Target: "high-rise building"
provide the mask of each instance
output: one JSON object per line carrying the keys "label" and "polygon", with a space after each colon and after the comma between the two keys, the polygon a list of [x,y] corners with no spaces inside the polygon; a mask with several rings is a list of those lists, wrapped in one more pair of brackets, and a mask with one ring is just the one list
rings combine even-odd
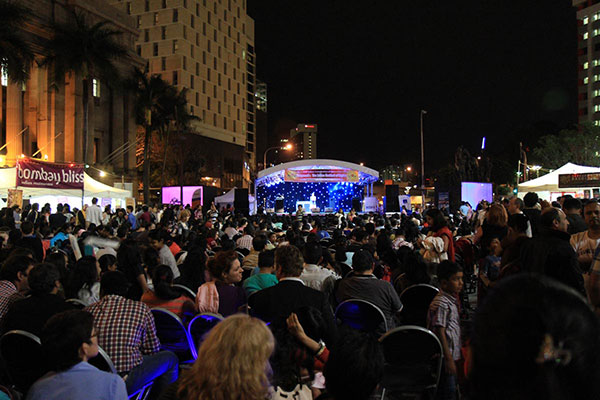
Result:
{"label": "high-rise building", "polygon": [[[130,15],[141,33],[136,42],[137,54],[148,60],[150,74],[158,74],[179,89],[188,88],[189,111],[201,120],[192,122],[192,130],[202,137],[223,142],[223,154],[211,154],[222,157],[213,164],[221,166],[214,179],[219,179],[223,188],[237,187],[250,187],[250,168],[255,168],[256,160],[254,129],[254,83],[255,79],[254,22],[246,13],[246,0],[106,0],[111,4]],[[201,146],[211,146],[212,140],[206,140]]]}
{"label": "high-rise building", "polygon": [[[121,182],[122,178],[133,181],[137,179],[135,148],[137,127],[134,114],[133,95],[120,89],[114,82],[107,82],[92,76],[89,94],[87,157],[84,161],[83,110],[83,77],[78,73],[67,74],[62,82],[54,76],[51,68],[42,67],[34,61],[27,81],[23,84],[12,83],[3,73],[0,82],[0,142],[3,165],[15,166],[16,158],[23,155],[53,162],[86,162],[93,167],[86,171],[98,179],[100,169],[109,173],[99,178],[107,183]],[[113,62],[122,76],[131,73],[132,66],[143,67],[144,61],[135,54],[134,40],[139,33],[135,25],[127,15],[106,4],[98,3],[93,0],[19,0],[19,4],[30,9],[27,23],[23,25],[23,35],[32,46],[37,62],[47,55],[44,43],[53,36],[52,28],[53,24],[73,23],[73,12],[82,15],[89,26],[102,22],[108,22],[107,28],[121,33],[116,39],[126,47],[129,53],[121,59]]]}
{"label": "high-rise building", "polygon": [[260,169],[265,168],[262,164],[263,160],[262,157],[269,146],[268,143],[268,132],[267,109],[267,84],[257,80],[255,92],[256,106],[256,148],[257,160],[260,164]]}
{"label": "high-rise building", "polygon": [[391,181],[394,183],[405,182],[410,181],[412,170],[412,165],[404,165],[406,166],[398,165],[388,165],[379,171],[380,173],[380,180],[385,181]]}
{"label": "high-rise building", "polygon": [[592,122],[596,125],[600,125],[600,0],[573,0],[573,5],[577,10],[578,40],[578,119],[579,123],[588,122]]}
{"label": "high-rise building", "polygon": [[317,124],[298,124],[296,128],[290,130],[290,141],[293,147],[292,150],[295,159],[317,159]]}

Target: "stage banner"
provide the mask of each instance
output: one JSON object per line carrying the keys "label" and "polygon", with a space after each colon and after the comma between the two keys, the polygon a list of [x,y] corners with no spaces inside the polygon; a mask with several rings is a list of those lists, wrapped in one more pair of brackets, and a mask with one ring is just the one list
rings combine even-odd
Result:
{"label": "stage banner", "polygon": [[62,164],[45,162],[29,159],[18,159],[16,167],[17,172],[16,181],[16,185],[23,187],[62,189],[74,189],[83,190],[84,186],[84,169],[82,164]]}
{"label": "stage banner", "polygon": [[346,182],[355,183],[359,182],[359,173],[355,170],[331,169],[320,169],[300,170],[286,169],[284,178],[285,182]]}
{"label": "stage banner", "polygon": [[20,208],[22,208],[23,204],[23,191],[19,189],[8,189],[7,207],[10,208],[16,205]]}

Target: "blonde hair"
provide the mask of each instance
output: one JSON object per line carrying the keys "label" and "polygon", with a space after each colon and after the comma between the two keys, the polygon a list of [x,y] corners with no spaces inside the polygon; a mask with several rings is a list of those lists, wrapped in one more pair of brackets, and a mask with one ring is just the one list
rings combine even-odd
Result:
{"label": "blonde hair", "polygon": [[198,358],[190,370],[183,375],[177,394],[179,399],[194,400],[208,399],[217,400],[264,400],[268,393],[271,370],[268,361],[274,349],[274,339],[270,330],[261,320],[242,314],[238,314],[227,318],[212,329],[198,350]]}

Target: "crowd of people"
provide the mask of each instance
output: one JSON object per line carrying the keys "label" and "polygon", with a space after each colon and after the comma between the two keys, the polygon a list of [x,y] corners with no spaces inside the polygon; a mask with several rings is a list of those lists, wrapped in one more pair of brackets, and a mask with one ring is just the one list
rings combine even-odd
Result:
{"label": "crowd of people", "polygon": [[[386,365],[379,339],[387,331],[404,324],[400,294],[415,284],[429,284],[439,289],[423,319],[442,344],[443,366],[437,389],[437,398],[495,399],[535,399],[600,398],[595,380],[600,373],[600,329],[595,312],[600,305],[600,203],[593,199],[584,201],[567,195],[550,204],[531,192],[524,196],[479,203],[475,209],[465,202],[453,213],[432,207],[421,213],[369,214],[341,211],[333,215],[240,213],[230,207],[150,206],[113,210],[100,207],[96,198],[80,210],[65,204],[5,208],[0,219],[0,333],[21,329],[40,337],[43,351],[39,361],[49,371],[27,390],[27,399],[123,399],[152,383],[149,399],[368,399],[381,394]],[[176,354],[162,350],[151,308],[159,307],[178,315],[185,327],[197,313],[218,313],[225,319],[208,333],[191,368],[182,368]],[[380,309],[386,321],[367,332],[338,323],[333,314],[337,306],[348,299],[364,299]],[[117,374],[102,372],[88,363],[102,348],[114,364]],[[10,370],[0,374],[0,384],[10,388]]]}

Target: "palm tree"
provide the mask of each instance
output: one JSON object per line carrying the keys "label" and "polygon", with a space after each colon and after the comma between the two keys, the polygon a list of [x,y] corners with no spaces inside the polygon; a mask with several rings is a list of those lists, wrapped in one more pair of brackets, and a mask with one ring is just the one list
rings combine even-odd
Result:
{"label": "palm tree", "polygon": [[53,25],[54,35],[46,45],[50,54],[44,58],[41,65],[48,65],[54,68],[55,76],[58,81],[62,81],[66,75],[73,73],[82,79],[83,83],[83,162],[87,164],[88,142],[88,125],[89,93],[93,77],[108,83],[114,83],[119,81],[119,73],[113,61],[124,56],[128,53],[126,48],[115,39],[121,32],[107,28],[108,21],[102,21],[92,25],[88,24],[83,14],[73,11],[71,20],[67,22]]}
{"label": "palm tree", "polygon": [[135,101],[134,105],[136,118],[136,122],[143,127],[144,131],[143,168],[143,179],[144,201],[148,205],[150,198],[149,188],[150,184],[150,164],[149,160],[150,150],[150,143],[152,132],[164,123],[164,117],[167,113],[164,110],[164,106],[160,101],[170,89],[170,85],[162,79],[160,75],[156,74],[149,75],[147,68],[143,71],[135,67],[132,77],[126,83],[126,87],[134,93]]}
{"label": "palm tree", "polygon": [[28,78],[30,67],[34,59],[34,54],[29,45],[24,39],[21,34],[24,23],[29,19],[30,11],[29,9],[12,0],[0,0],[0,66],[6,73],[9,79],[14,82],[25,82]]}
{"label": "palm tree", "polygon": [[165,143],[161,180],[161,187],[164,186],[165,172],[166,163],[169,140],[171,122],[174,122],[176,131],[179,134],[189,131],[191,122],[195,120],[200,120],[199,118],[189,113],[187,97],[188,89],[184,88],[177,92],[175,87],[171,87],[165,94],[160,101],[163,105],[162,110],[167,113],[162,117],[166,124],[166,129],[164,129]]}

